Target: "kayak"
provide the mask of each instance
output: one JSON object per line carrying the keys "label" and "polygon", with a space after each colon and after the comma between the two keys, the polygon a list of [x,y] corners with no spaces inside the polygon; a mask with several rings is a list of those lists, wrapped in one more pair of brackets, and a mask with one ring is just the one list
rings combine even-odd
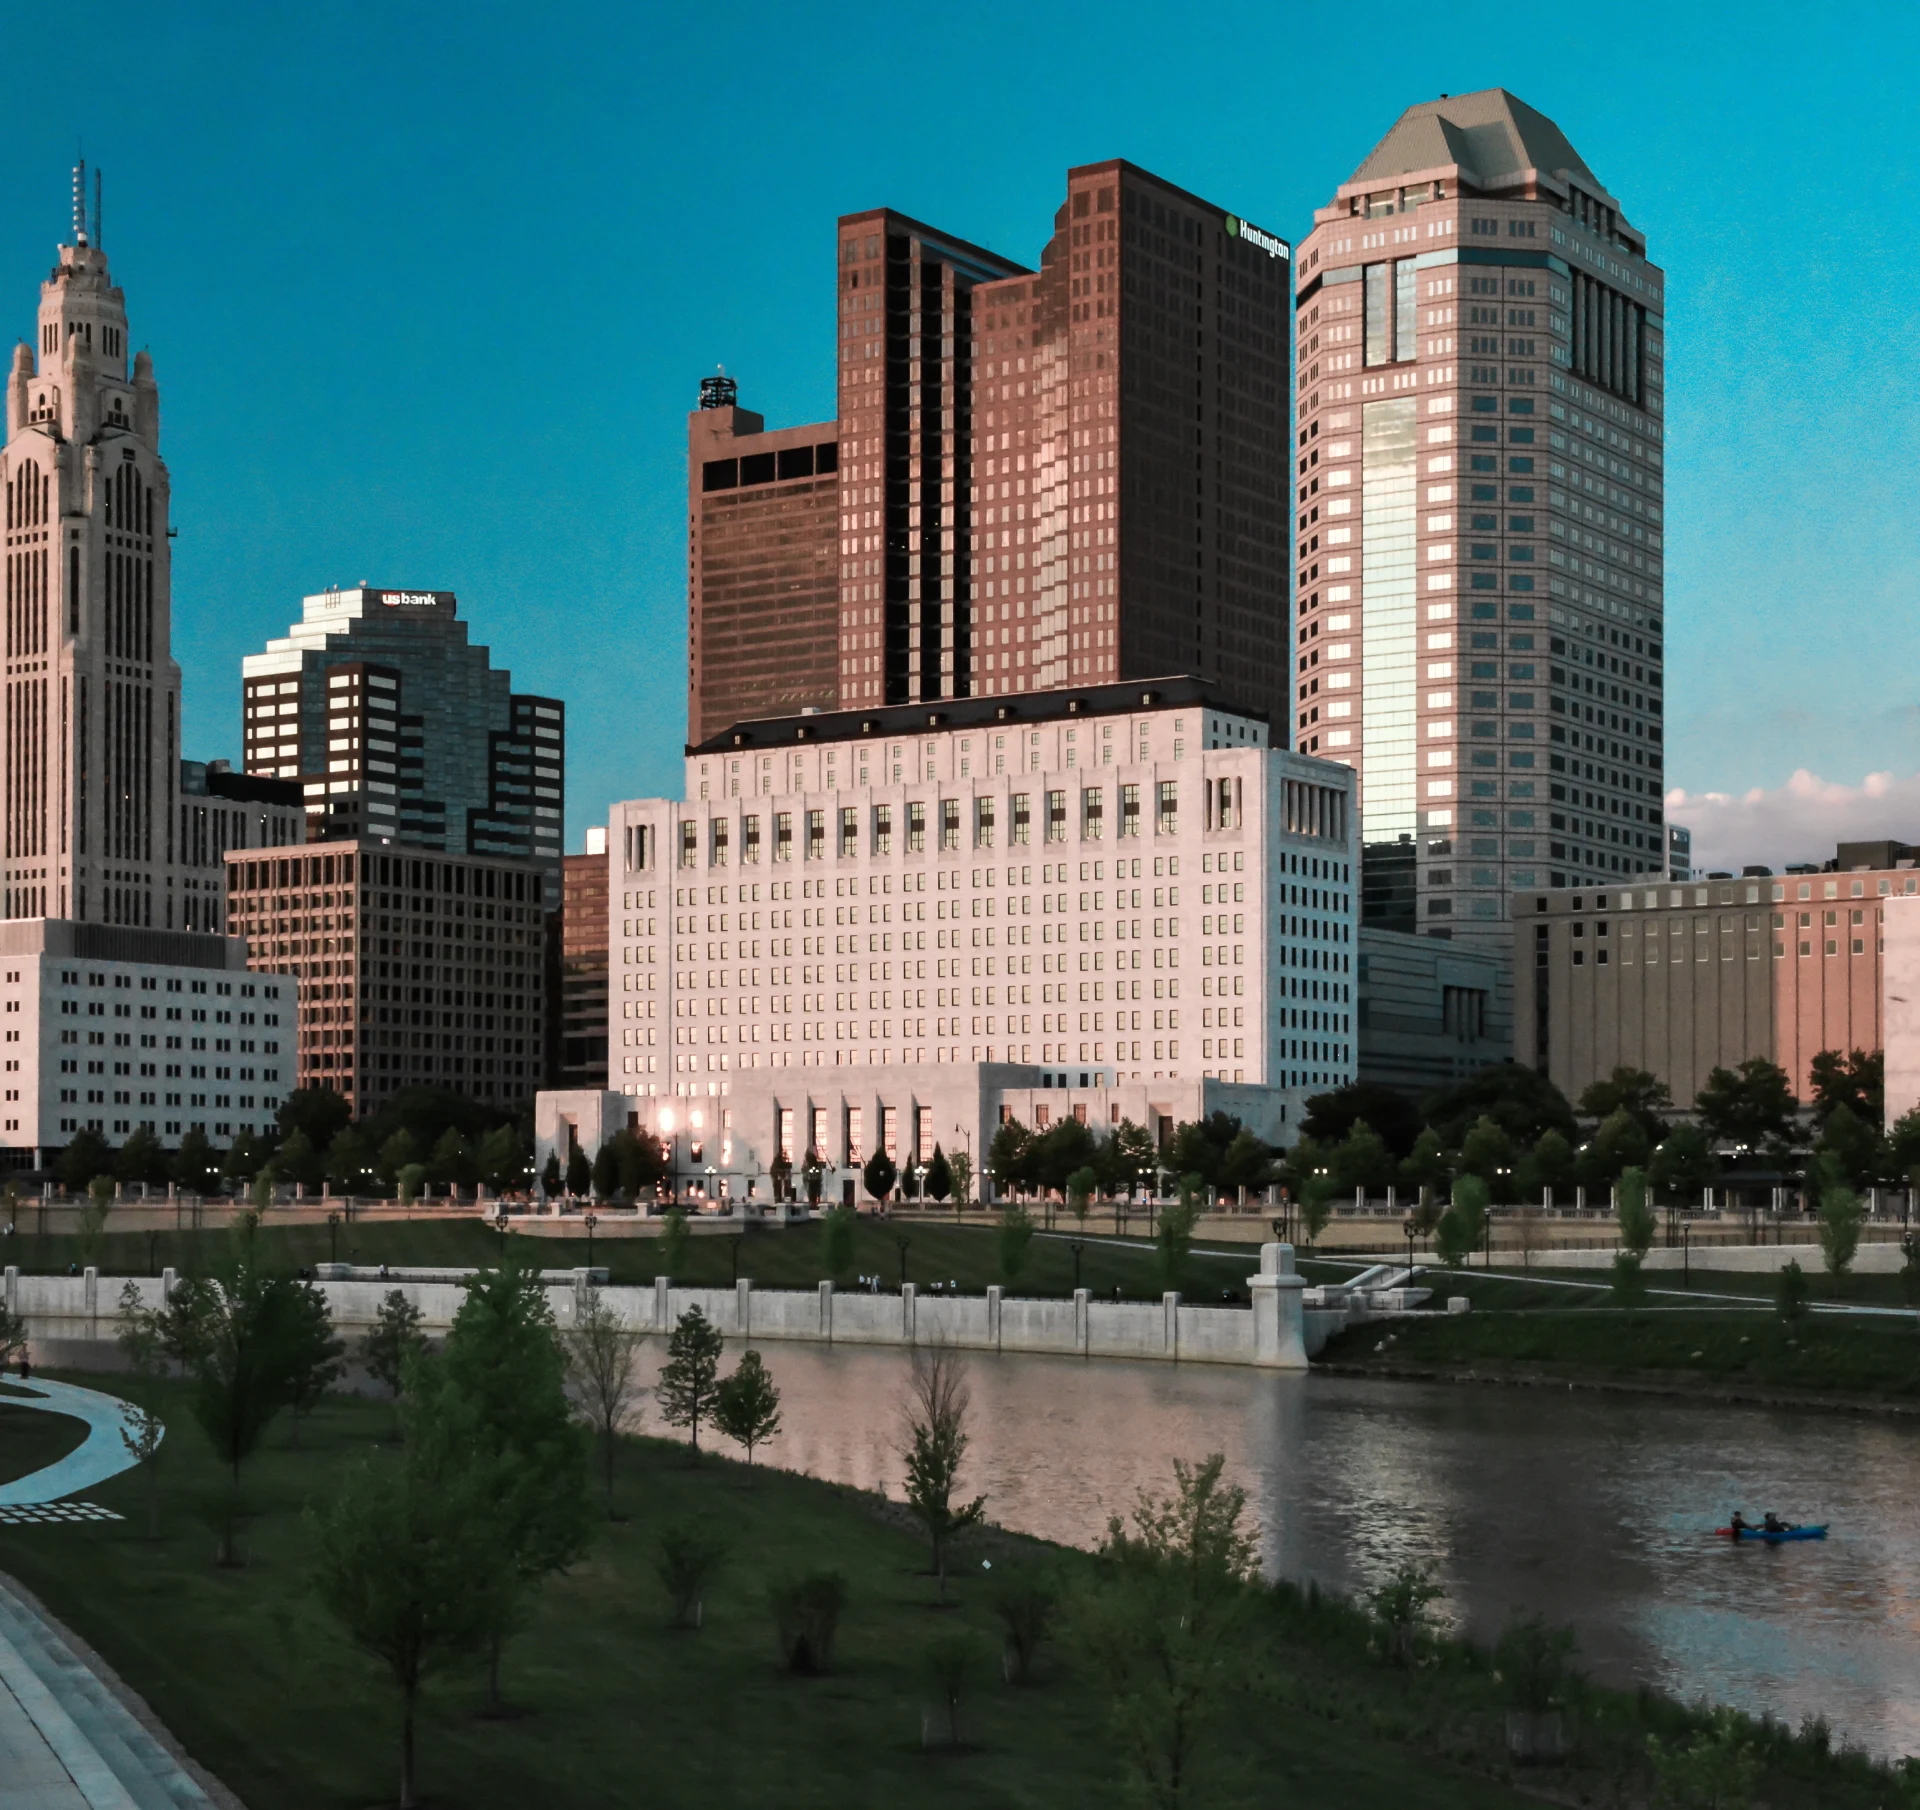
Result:
{"label": "kayak", "polygon": [[1716,1536],[1729,1539],[1777,1543],[1806,1540],[1823,1540],[1827,1533],[1827,1523],[1789,1528],[1775,1532],[1750,1528],[1737,1531],[1725,1526],[1714,1530]]}

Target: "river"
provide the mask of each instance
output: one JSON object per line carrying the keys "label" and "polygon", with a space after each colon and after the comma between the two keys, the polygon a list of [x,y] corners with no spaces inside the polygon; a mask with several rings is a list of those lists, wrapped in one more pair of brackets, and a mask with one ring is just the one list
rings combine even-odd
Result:
{"label": "river", "polygon": [[[1577,1631],[1582,1664],[1599,1680],[1731,1704],[1791,1721],[1822,1714],[1840,1738],[1885,1756],[1920,1751],[1920,1509],[1920,1427],[1902,1420],[1512,1387],[1448,1386],[1264,1373],[1226,1367],[972,1356],[972,1442],[963,1483],[1003,1525],[1065,1543],[1089,1546],[1141,1488],[1170,1485],[1172,1460],[1222,1451],[1259,1524],[1271,1573],[1345,1592],[1367,1589],[1403,1562],[1431,1563],[1452,1625],[1489,1640],[1513,1611],[1538,1612]],[[785,1428],[766,1451],[769,1463],[900,1496],[899,1402],[907,1364],[901,1353],[770,1343],[763,1353],[783,1394]],[[1833,1526],[1825,1543],[1736,1547],[1711,1536],[1733,1508]]]}

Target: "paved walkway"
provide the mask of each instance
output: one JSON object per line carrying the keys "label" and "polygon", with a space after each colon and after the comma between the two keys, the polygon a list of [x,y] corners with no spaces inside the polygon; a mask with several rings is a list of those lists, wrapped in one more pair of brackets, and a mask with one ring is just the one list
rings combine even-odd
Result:
{"label": "paved walkway", "polygon": [[117,1397],[58,1381],[7,1379],[8,1388],[1,1398],[13,1405],[67,1415],[82,1421],[90,1428],[86,1441],[55,1464],[0,1486],[0,1509],[53,1503],[129,1469],[136,1462],[121,1436],[128,1405]]}

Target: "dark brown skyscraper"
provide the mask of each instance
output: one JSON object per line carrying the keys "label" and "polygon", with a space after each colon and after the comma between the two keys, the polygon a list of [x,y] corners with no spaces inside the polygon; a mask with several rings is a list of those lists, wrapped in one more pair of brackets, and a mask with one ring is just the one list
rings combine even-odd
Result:
{"label": "dark brown skyscraper", "polygon": [[704,379],[700,407],[689,418],[689,685],[688,736],[695,742],[745,717],[793,715],[810,706],[831,709],[839,702],[836,667],[839,608],[839,490],[837,428],[831,423],[766,431],[763,417],[738,407],[733,379]]}

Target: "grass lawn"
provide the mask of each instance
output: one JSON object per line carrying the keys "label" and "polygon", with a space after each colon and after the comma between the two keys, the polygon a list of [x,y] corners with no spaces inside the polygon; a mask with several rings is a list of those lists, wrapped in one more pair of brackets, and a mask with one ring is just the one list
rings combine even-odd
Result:
{"label": "grass lawn", "polygon": [[1773,1314],[1672,1306],[1659,1298],[1632,1316],[1599,1297],[1566,1298],[1522,1312],[1483,1303],[1490,1281],[1476,1290],[1475,1310],[1465,1315],[1426,1313],[1356,1327],[1331,1341],[1322,1361],[1447,1370],[1463,1368],[1609,1380],[1680,1380],[1766,1391],[1808,1391],[1893,1401],[1920,1401],[1920,1334],[1911,1322],[1885,1318],[1809,1316],[1790,1326]]}
{"label": "grass lawn", "polygon": [[[974,1294],[1001,1280],[993,1227],[882,1221],[861,1217],[856,1234],[853,1272],[878,1276],[888,1290],[904,1277],[924,1289],[936,1281]],[[775,1231],[692,1237],[680,1281],[694,1286],[730,1284],[737,1274],[771,1287],[811,1288],[826,1276],[820,1258],[820,1225],[810,1222]],[[476,1218],[438,1221],[368,1221],[341,1228],[337,1243],[339,1259],[366,1265],[482,1265],[499,1261],[502,1237]],[[92,1259],[103,1275],[148,1275],[170,1266],[185,1274],[217,1264],[232,1249],[225,1228],[200,1232],[114,1233],[99,1239]],[[1083,1241],[1081,1285],[1109,1298],[1117,1285],[1125,1298],[1158,1299],[1163,1286],[1151,1243],[1090,1233]],[[1013,1291],[1026,1296],[1070,1295],[1076,1274],[1069,1236],[1037,1235]],[[592,1258],[618,1284],[649,1284],[659,1272],[664,1245],[652,1236],[594,1239]],[[1244,1297],[1247,1277],[1258,1268],[1258,1248],[1225,1256],[1191,1258],[1184,1290],[1196,1303],[1220,1299],[1226,1290]],[[264,1226],[256,1236],[263,1260],[290,1268],[328,1261],[332,1247],[327,1226]],[[77,1237],[27,1232],[11,1240],[6,1259],[28,1272],[63,1273],[83,1257]],[[563,1269],[587,1264],[587,1238],[509,1234],[542,1267]]]}
{"label": "grass lawn", "polygon": [[70,1416],[41,1411],[9,1402],[10,1387],[0,1383],[0,1484],[12,1481],[59,1461],[82,1443],[88,1433],[85,1423]]}

